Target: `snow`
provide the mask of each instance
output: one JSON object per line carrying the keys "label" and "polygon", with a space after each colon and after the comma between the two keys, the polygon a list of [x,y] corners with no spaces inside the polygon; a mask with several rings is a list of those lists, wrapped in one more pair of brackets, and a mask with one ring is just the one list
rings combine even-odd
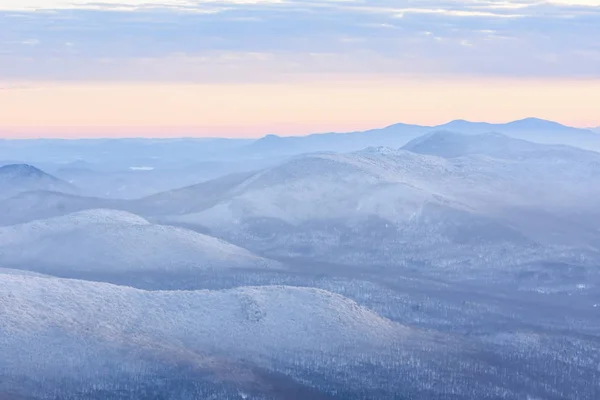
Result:
{"label": "snow", "polygon": [[476,154],[489,156],[494,158],[524,160],[532,161],[536,160],[577,159],[578,164],[585,160],[598,162],[598,153],[562,145],[539,144],[497,133],[488,133],[475,135],[444,131],[436,131],[415,139],[406,144],[402,149],[421,154],[432,155],[447,158],[463,157]]}
{"label": "snow", "polygon": [[130,272],[146,270],[161,270],[174,271],[201,268],[278,268],[276,263],[259,257],[246,250],[212,237],[179,228],[151,224],[146,220],[136,215],[121,211],[111,210],[89,210],[64,216],[19,225],[0,227],[0,264],[14,268],[30,269],[52,274],[68,271],[109,272]]}
{"label": "snow", "polygon": [[[442,204],[456,209],[485,212],[493,205],[514,206],[559,206],[600,194],[600,186],[592,183],[600,181],[600,154],[568,147],[536,144],[498,134],[464,135],[443,132],[426,135],[405,148],[436,154],[419,154],[411,151],[382,148],[371,148],[352,154],[326,154],[305,156],[258,173],[231,190],[213,207],[189,216],[196,222],[204,220],[211,225],[221,220],[233,223],[243,218],[276,218],[292,224],[322,218],[346,218],[353,214],[374,215],[397,222],[402,221],[425,204]],[[451,155],[450,159],[437,155]],[[176,221],[182,221],[185,217],[177,217]]]}
{"label": "snow", "polygon": [[[334,354],[342,349],[357,351],[387,346],[408,336],[411,331],[384,318],[348,299],[319,289],[276,286],[268,287],[246,287],[220,291],[183,291],[149,292],[126,287],[83,281],[0,274],[0,352],[3,356],[0,365],[23,360],[31,366],[51,361],[54,368],[59,368],[70,359],[78,359],[76,354],[61,353],[61,348],[55,348],[53,360],[44,360],[51,353],[43,351],[43,346],[83,342],[99,355],[106,348],[134,347],[138,355],[163,349],[177,355],[178,351],[228,354],[242,357],[253,356],[277,357],[288,351],[298,354],[316,349],[324,353]],[[84,364],[91,360],[81,359]]]}
{"label": "snow", "polygon": [[[536,144],[498,134],[470,135],[435,133],[414,142],[412,146],[433,154],[423,154],[405,149],[371,148],[348,154],[317,154],[307,155],[259,172],[231,187],[202,211],[159,216],[162,222],[201,227],[229,240],[272,257],[310,256],[329,262],[402,264],[406,260],[421,260],[446,266],[460,264],[516,263],[546,258],[566,260],[583,253],[596,258],[597,251],[588,252],[597,242],[597,223],[600,219],[594,199],[600,197],[600,154],[566,146]],[[166,200],[170,209],[186,209],[174,205],[208,195],[199,187],[182,197],[155,196]]]}

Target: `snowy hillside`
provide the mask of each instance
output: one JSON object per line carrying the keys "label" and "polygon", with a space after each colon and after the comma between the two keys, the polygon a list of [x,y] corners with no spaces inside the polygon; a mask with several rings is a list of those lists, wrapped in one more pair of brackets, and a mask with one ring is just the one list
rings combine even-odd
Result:
{"label": "snowy hillside", "polygon": [[52,378],[110,374],[105,368],[112,363],[127,365],[145,360],[174,365],[186,364],[194,368],[218,371],[222,367],[218,359],[287,361],[290,353],[296,358],[316,361],[324,357],[352,358],[364,352],[389,349],[408,338],[412,331],[383,318],[341,296],[314,288],[270,287],[246,287],[223,291],[191,291],[147,292],[125,287],[81,281],[0,274],[0,354],[0,375],[19,376],[23,373],[40,380]]}
{"label": "snowy hillside", "polygon": [[[600,215],[595,201],[600,195],[600,154],[566,146],[536,144],[498,134],[467,135],[436,131],[413,141],[402,150],[374,147],[348,154],[323,153],[301,156],[258,172],[234,175],[133,201],[112,201],[54,194],[25,194],[22,200],[9,201],[4,223],[62,214],[87,208],[106,207],[127,210],[159,222],[209,234],[268,257],[302,257],[353,264],[375,263],[402,265],[421,262],[448,265],[514,264],[544,260],[561,261],[591,257],[598,249]],[[196,266],[200,256],[187,257],[196,251],[198,238],[191,239],[192,232],[152,225],[145,227],[125,224],[124,228],[95,234],[76,235],[74,242],[87,249],[89,256],[66,256],[71,251],[55,244],[73,237],[71,233],[55,233],[38,241],[28,257],[18,252],[22,248],[3,249],[7,267],[29,265],[45,251],[52,256],[46,259],[80,270],[82,261],[96,269],[107,261],[109,271],[122,264],[133,270],[147,264],[149,259],[157,260],[149,268],[167,269]],[[162,235],[168,235],[173,246],[163,244]],[[126,251],[123,243],[127,243],[136,250]],[[94,231],[107,224],[92,224]]]}
{"label": "snowy hillside", "polygon": [[40,190],[73,193],[77,192],[77,188],[66,182],[44,172],[39,169],[27,164],[13,164],[0,167],[0,198],[8,198],[23,192]]}
{"label": "snowy hillside", "polygon": [[45,273],[63,275],[71,273],[120,273],[142,271],[165,271],[178,272],[214,268],[267,268],[276,267],[276,263],[258,257],[245,250],[214,238],[179,228],[151,224],[137,215],[115,210],[90,210],[59,217],[0,228],[0,265],[11,268],[28,269]]}
{"label": "snowy hillside", "polygon": [[572,210],[593,210],[595,206],[591,200],[600,194],[600,154],[568,147],[541,145],[493,134],[473,136],[435,133],[415,141],[408,147],[418,151],[443,155],[450,158],[379,147],[348,154],[322,154],[305,156],[257,173],[237,183],[229,184],[218,198],[212,197],[210,202],[199,204],[195,201],[212,195],[198,186],[172,194],[154,195],[153,202],[163,202],[165,209],[182,211],[158,217],[163,221],[209,231],[232,242],[272,256],[325,256],[339,261],[347,257],[354,262],[374,261],[398,264],[417,259],[445,263],[447,259],[457,262],[463,257],[480,264],[491,262],[525,262],[533,255],[544,258],[564,251],[542,246],[544,244],[569,245],[596,242],[594,223],[581,220]]}
{"label": "snowy hillside", "polygon": [[600,150],[600,140],[590,130],[566,126],[559,123],[537,118],[527,118],[502,124],[495,123],[475,122],[460,120],[452,121],[446,124],[435,127],[430,131],[437,131],[441,130],[467,134],[478,134],[499,133],[516,138],[544,144],[561,144],[590,149],[595,150]]}
{"label": "snowy hillside", "polygon": [[[412,193],[401,196],[403,202],[420,197],[419,204],[427,197],[431,202],[471,209],[483,199],[487,202],[511,204],[515,202],[526,203],[545,201],[562,196],[579,197],[584,194],[597,193],[600,188],[595,183],[600,177],[600,154],[565,146],[541,145],[497,134],[467,135],[444,132],[436,132],[412,141],[403,150],[375,147],[349,154],[321,154],[304,156],[251,175],[220,179],[177,191],[162,193],[143,200],[139,206],[155,205],[152,215],[169,214],[184,214],[202,211],[234,199],[242,199],[253,204],[237,207],[239,213],[271,217],[270,213],[285,214],[286,218],[293,219],[295,214],[306,212],[334,217],[338,215],[345,216],[350,212],[371,212],[360,200],[363,195],[379,198],[389,206],[398,203],[389,202],[393,197],[376,196],[379,191],[390,191],[390,185]],[[336,204],[333,209],[313,207],[321,199]],[[558,194],[555,189],[559,186],[563,189]],[[540,198],[540,192],[549,197]],[[286,197],[275,200],[275,196]]]}
{"label": "snowy hillside", "polygon": [[598,162],[600,158],[599,153],[561,145],[543,145],[497,133],[468,134],[445,131],[435,131],[411,141],[402,149],[421,154],[450,158],[462,157],[472,155],[485,155],[496,158],[523,160],[531,161],[540,159],[548,161],[560,159],[571,159],[577,163],[587,160]]}

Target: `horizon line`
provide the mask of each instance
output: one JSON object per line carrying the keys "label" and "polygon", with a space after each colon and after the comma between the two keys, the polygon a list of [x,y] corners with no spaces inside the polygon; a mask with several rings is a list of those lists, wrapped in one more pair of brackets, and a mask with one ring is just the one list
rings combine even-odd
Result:
{"label": "horizon line", "polygon": [[[547,122],[563,126],[569,128],[593,131],[595,129],[600,128],[600,120],[598,126],[584,126],[568,125],[558,121],[535,117],[527,117],[518,119],[501,122],[475,121],[461,118],[453,119],[445,123],[434,125],[426,125],[404,122],[400,122],[359,130],[334,131],[322,132],[308,132],[304,134],[295,134],[267,133],[245,137],[233,136],[196,136],[188,134],[180,136],[91,136],[72,137],[52,136],[12,137],[12,133],[8,133],[9,137],[4,135],[8,132],[0,132],[0,140],[11,141],[52,140],[133,140],[145,139],[150,140],[259,140],[268,136],[285,137],[306,137],[314,135],[339,134],[345,134],[387,129],[397,125],[413,126],[416,128],[432,128],[430,129],[442,128],[447,125],[457,122],[473,124],[505,125],[517,122],[521,122],[529,120],[536,120],[542,122]],[[153,130],[149,127],[142,129]],[[137,130],[141,128],[134,128],[131,130]]]}

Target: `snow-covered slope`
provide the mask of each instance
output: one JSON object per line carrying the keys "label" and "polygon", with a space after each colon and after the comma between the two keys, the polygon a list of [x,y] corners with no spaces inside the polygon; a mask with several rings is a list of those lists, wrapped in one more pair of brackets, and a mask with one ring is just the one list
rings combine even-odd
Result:
{"label": "snow-covered slope", "polygon": [[177,365],[183,364],[206,369],[219,369],[214,357],[253,360],[286,360],[292,353],[296,358],[319,359],[354,357],[359,353],[388,349],[409,336],[410,331],[341,296],[314,288],[272,287],[246,287],[223,291],[189,291],[147,292],[131,288],[84,281],[29,277],[0,274],[0,374],[26,375],[42,381],[47,377],[68,376],[89,373],[101,373],[112,362],[130,362],[153,359]]}
{"label": "snow-covered slope", "polygon": [[[330,262],[404,264],[417,260],[445,264],[449,263],[528,262],[534,257],[553,258],[552,254],[573,255],[570,246],[598,246],[600,216],[595,201],[600,195],[600,154],[564,146],[534,144],[498,134],[466,135],[442,132],[426,135],[400,150],[378,147],[347,154],[324,153],[302,156],[259,172],[235,175],[134,201],[114,203],[115,208],[129,210],[163,224],[176,225],[204,232],[268,257],[303,256]],[[28,252],[36,260],[45,252],[63,263],[69,251],[62,247],[53,248],[55,242],[65,240],[89,249],[90,257],[76,259],[71,265],[83,260],[92,265],[102,259],[112,260],[109,265],[142,265],[150,258],[162,265],[190,266],[190,257],[185,256],[196,239],[189,239],[191,232],[158,226],[142,227],[135,225],[92,235],[55,234],[52,240],[42,239],[36,245],[39,253]],[[50,216],[61,208],[69,210],[85,205],[85,199],[64,202],[66,196],[48,200]],[[164,244],[157,231],[168,231],[174,244],[168,253]],[[14,202],[15,215],[43,215],[43,210],[29,213],[18,208],[23,202]],[[121,236],[142,238],[136,231],[147,230],[145,239],[121,240]],[[7,255],[23,257],[23,251],[14,247]],[[135,250],[121,250],[126,242],[135,244]],[[96,244],[95,236],[106,238]],[[25,257],[23,266],[33,261]],[[568,246],[557,249],[546,245]],[[32,205],[45,204],[34,199]]]}
{"label": "snow-covered slope", "polygon": [[462,120],[457,120],[435,127],[431,131],[441,130],[450,131],[466,134],[476,134],[499,133],[513,137],[538,143],[567,145],[595,150],[600,150],[600,138],[596,137],[590,130],[566,126],[555,122],[536,118],[527,118],[503,124],[497,124],[481,122],[473,122]]}
{"label": "snow-covered slope", "polygon": [[[195,214],[215,223],[219,221],[234,222],[244,218],[277,218],[289,223],[296,223],[318,218],[346,218],[370,215],[396,222],[415,220],[424,206],[447,207],[461,211],[486,213],[490,202],[509,206],[526,204],[561,203],[565,198],[578,199],[585,194],[598,193],[600,187],[591,183],[600,178],[600,154],[567,147],[539,145],[498,135],[469,136],[450,133],[449,139],[442,133],[436,133],[414,142],[407,148],[436,155],[419,154],[411,151],[383,148],[371,148],[353,154],[322,154],[302,157],[256,174],[231,187],[218,198],[194,210],[185,207],[197,198],[204,198],[203,187],[192,188],[182,196],[173,196],[167,193],[153,197],[155,202],[162,201],[166,209],[182,211],[174,214]],[[438,158],[437,153],[454,158]],[[489,157],[496,154],[502,155],[502,159]],[[496,143],[506,145],[497,148]]]}
{"label": "snow-covered slope", "polygon": [[76,193],[78,188],[66,182],[44,172],[30,165],[24,164],[12,164],[0,167],[0,198],[8,198],[23,192],[39,190],[55,191],[69,193]]}
{"label": "snow-covered slope", "polygon": [[[410,148],[451,157],[447,158],[404,150],[373,148],[350,154],[322,154],[303,156],[273,168],[266,169],[230,186],[217,197],[195,209],[185,208],[196,199],[211,195],[198,186],[175,196],[168,194],[154,196],[154,202],[162,200],[168,209],[183,211],[159,217],[166,222],[206,229],[234,243],[274,256],[323,256],[338,261],[350,258],[357,262],[383,262],[397,264],[414,258],[441,261],[449,257],[458,261],[462,256],[479,263],[502,261],[525,254],[543,254],[548,250],[538,248],[540,242],[559,244],[573,232],[593,231],[593,224],[579,220],[565,220],[552,225],[558,230],[550,231],[539,224],[542,218],[571,217],[572,210],[594,210],[592,200],[600,194],[600,154],[568,147],[541,145],[497,135],[470,136],[451,134],[449,143],[443,134],[437,133],[414,142]],[[536,220],[528,219],[528,214],[535,215]]]}
{"label": "snow-covered slope", "polygon": [[447,158],[465,157],[471,155],[484,155],[496,158],[511,159],[523,161],[532,161],[536,160],[548,161],[560,159],[572,160],[576,163],[580,163],[585,160],[596,161],[600,160],[600,154],[595,152],[580,149],[573,147],[558,145],[542,145],[524,140],[515,138],[498,133],[468,134],[445,131],[435,131],[413,140],[404,146],[404,150],[427,155],[432,155]]}
{"label": "snow-covered slope", "polygon": [[277,267],[275,263],[256,256],[246,250],[217,239],[179,228],[151,224],[137,215],[115,210],[89,210],[50,219],[0,228],[0,265],[11,268],[27,269],[51,274],[90,273],[98,274],[147,272],[152,271],[183,272],[198,269],[223,268],[264,268]]}

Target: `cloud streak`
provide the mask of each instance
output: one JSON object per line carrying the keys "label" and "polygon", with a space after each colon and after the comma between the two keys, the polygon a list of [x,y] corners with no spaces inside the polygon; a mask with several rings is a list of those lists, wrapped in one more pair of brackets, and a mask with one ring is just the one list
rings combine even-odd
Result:
{"label": "cloud streak", "polygon": [[575,78],[600,78],[600,1],[590,0],[529,1],[389,0],[358,1],[232,0],[208,1],[186,0],[150,0],[89,2],[65,0],[5,0],[0,3],[0,80],[82,80],[228,82],[252,82],[303,79],[317,75],[371,76],[381,74],[404,76],[481,76]]}

